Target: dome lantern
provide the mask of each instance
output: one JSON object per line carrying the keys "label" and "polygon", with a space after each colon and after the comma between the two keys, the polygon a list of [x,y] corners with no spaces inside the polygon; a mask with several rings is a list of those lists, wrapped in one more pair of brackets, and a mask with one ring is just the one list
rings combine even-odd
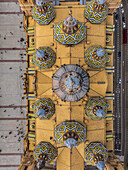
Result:
{"label": "dome lantern", "polygon": [[72,18],[72,13],[70,10],[69,17],[67,17],[64,21],[63,27],[63,31],[68,34],[72,34],[76,32],[78,30],[78,26],[77,21],[73,16]]}

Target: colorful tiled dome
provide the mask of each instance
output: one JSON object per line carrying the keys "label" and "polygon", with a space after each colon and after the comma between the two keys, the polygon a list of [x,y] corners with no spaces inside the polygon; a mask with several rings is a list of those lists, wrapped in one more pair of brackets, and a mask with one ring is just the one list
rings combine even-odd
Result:
{"label": "colorful tiled dome", "polygon": [[53,78],[52,86],[53,92],[55,92],[56,95],[61,98],[62,101],[79,101],[87,92],[89,88],[89,77],[85,70],[83,70],[80,66],[76,65],[64,65],[56,71],[52,78]]}
{"label": "colorful tiled dome", "polygon": [[77,122],[71,121],[72,122],[68,121],[64,121],[66,122],[63,122],[60,124],[56,126],[55,131],[55,140],[59,142],[61,144],[65,146],[66,146],[71,149],[72,148],[78,145],[84,141],[86,141],[86,128],[84,126]]}
{"label": "colorful tiled dome", "polygon": [[85,150],[85,159],[89,161],[91,164],[92,165],[97,166],[98,163],[98,167],[101,166],[99,167],[103,166],[103,162],[106,162],[108,157],[108,150],[100,143],[90,143]]}
{"label": "colorful tiled dome", "polygon": [[34,55],[33,56],[32,63],[39,67],[39,69],[48,69],[52,67],[55,63],[56,59],[56,55],[54,51],[49,47],[39,47],[39,49],[35,51]]}
{"label": "colorful tiled dome", "polygon": [[62,44],[68,45],[77,44],[86,38],[86,26],[84,25],[73,17],[72,16],[70,13],[69,17],[64,20],[63,20],[57,24],[54,28],[54,38],[59,42]]}
{"label": "colorful tiled dome", "polygon": [[105,117],[105,115],[107,112],[107,104],[100,98],[91,98],[87,103],[85,106],[86,106],[85,111],[86,115],[92,119],[93,120],[100,120]]}
{"label": "colorful tiled dome", "polygon": [[32,15],[33,17],[39,25],[49,24],[55,17],[55,11],[53,9],[52,5],[50,3],[46,2],[42,2],[41,5],[35,5],[32,10]]}
{"label": "colorful tiled dome", "polygon": [[37,118],[38,116],[40,120],[41,118],[42,120],[45,119],[50,119],[53,115],[55,112],[55,105],[50,98],[44,98],[42,99],[37,101],[33,106],[33,110]]}
{"label": "colorful tiled dome", "polygon": [[107,53],[106,53],[104,48],[101,47],[103,46],[91,46],[85,53],[85,62],[92,68],[100,68],[105,67],[103,66],[107,63],[105,62],[109,62],[109,58]]}
{"label": "colorful tiled dome", "polygon": [[102,23],[108,15],[108,8],[106,4],[105,5],[105,0],[94,0],[88,3],[88,4],[85,8],[85,18],[86,18],[92,23]]}
{"label": "colorful tiled dome", "polygon": [[36,162],[37,160],[37,162],[42,160],[43,161],[48,164],[52,162],[55,158],[57,153],[55,147],[48,142],[40,142],[37,146],[36,144],[35,150],[34,148],[33,155]]}

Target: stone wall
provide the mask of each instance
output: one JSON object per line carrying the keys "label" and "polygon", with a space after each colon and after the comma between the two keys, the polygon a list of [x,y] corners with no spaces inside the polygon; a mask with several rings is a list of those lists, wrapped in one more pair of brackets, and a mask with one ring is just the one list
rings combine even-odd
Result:
{"label": "stone wall", "polygon": [[17,170],[20,164],[21,158],[23,155],[23,139],[25,134],[26,120],[25,122],[26,108],[26,101],[25,97],[23,93],[23,82],[22,78],[26,68],[25,45],[25,34],[23,28],[23,16],[19,6],[19,2],[15,0],[5,1],[0,1],[0,43],[0,74],[1,72],[0,79],[0,170]]}

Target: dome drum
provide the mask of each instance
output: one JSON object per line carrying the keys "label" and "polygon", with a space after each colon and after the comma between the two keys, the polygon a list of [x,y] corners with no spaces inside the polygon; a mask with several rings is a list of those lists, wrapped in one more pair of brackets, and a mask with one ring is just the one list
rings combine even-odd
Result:
{"label": "dome drum", "polygon": [[38,11],[41,16],[42,12],[44,15],[47,11],[48,13],[48,6],[42,2],[41,5],[43,6],[38,6],[37,9],[37,13]]}
{"label": "dome drum", "polygon": [[102,154],[97,153],[95,154],[94,155],[94,161],[96,165],[99,161],[104,161],[104,158]]}
{"label": "dome drum", "polygon": [[63,136],[63,140],[65,141],[69,138],[72,138],[76,140],[77,141],[78,141],[78,137],[77,133],[70,131],[72,132],[68,131],[70,132],[66,132]]}
{"label": "dome drum", "polygon": [[38,160],[42,160],[43,162],[47,162],[48,160],[48,155],[45,153],[41,153],[38,158]]}
{"label": "dome drum", "polygon": [[93,5],[94,11],[98,12],[97,13],[101,12],[104,8],[104,4],[100,4],[96,1]]}

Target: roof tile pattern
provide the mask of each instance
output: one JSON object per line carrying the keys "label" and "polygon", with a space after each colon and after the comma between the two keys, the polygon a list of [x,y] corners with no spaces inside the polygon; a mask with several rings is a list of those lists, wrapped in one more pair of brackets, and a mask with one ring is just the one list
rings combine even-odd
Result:
{"label": "roof tile pattern", "polygon": [[36,4],[32,10],[32,15],[33,17],[39,25],[49,24],[55,17],[55,11],[53,9],[52,5],[50,3],[46,2],[44,3],[46,4],[48,8],[46,13],[45,14],[41,13],[41,15],[38,11],[38,7]]}
{"label": "roof tile pattern", "polygon": [[85,8],[85,18],[86,18],[92,23],[102,23],[104,21],[108,14],[108,9],[107,5],[104,4],[104,7],[101,11],[97,12],[95,11],[93,6],[96,1],[95,0],[88,3],[88,4]]}

